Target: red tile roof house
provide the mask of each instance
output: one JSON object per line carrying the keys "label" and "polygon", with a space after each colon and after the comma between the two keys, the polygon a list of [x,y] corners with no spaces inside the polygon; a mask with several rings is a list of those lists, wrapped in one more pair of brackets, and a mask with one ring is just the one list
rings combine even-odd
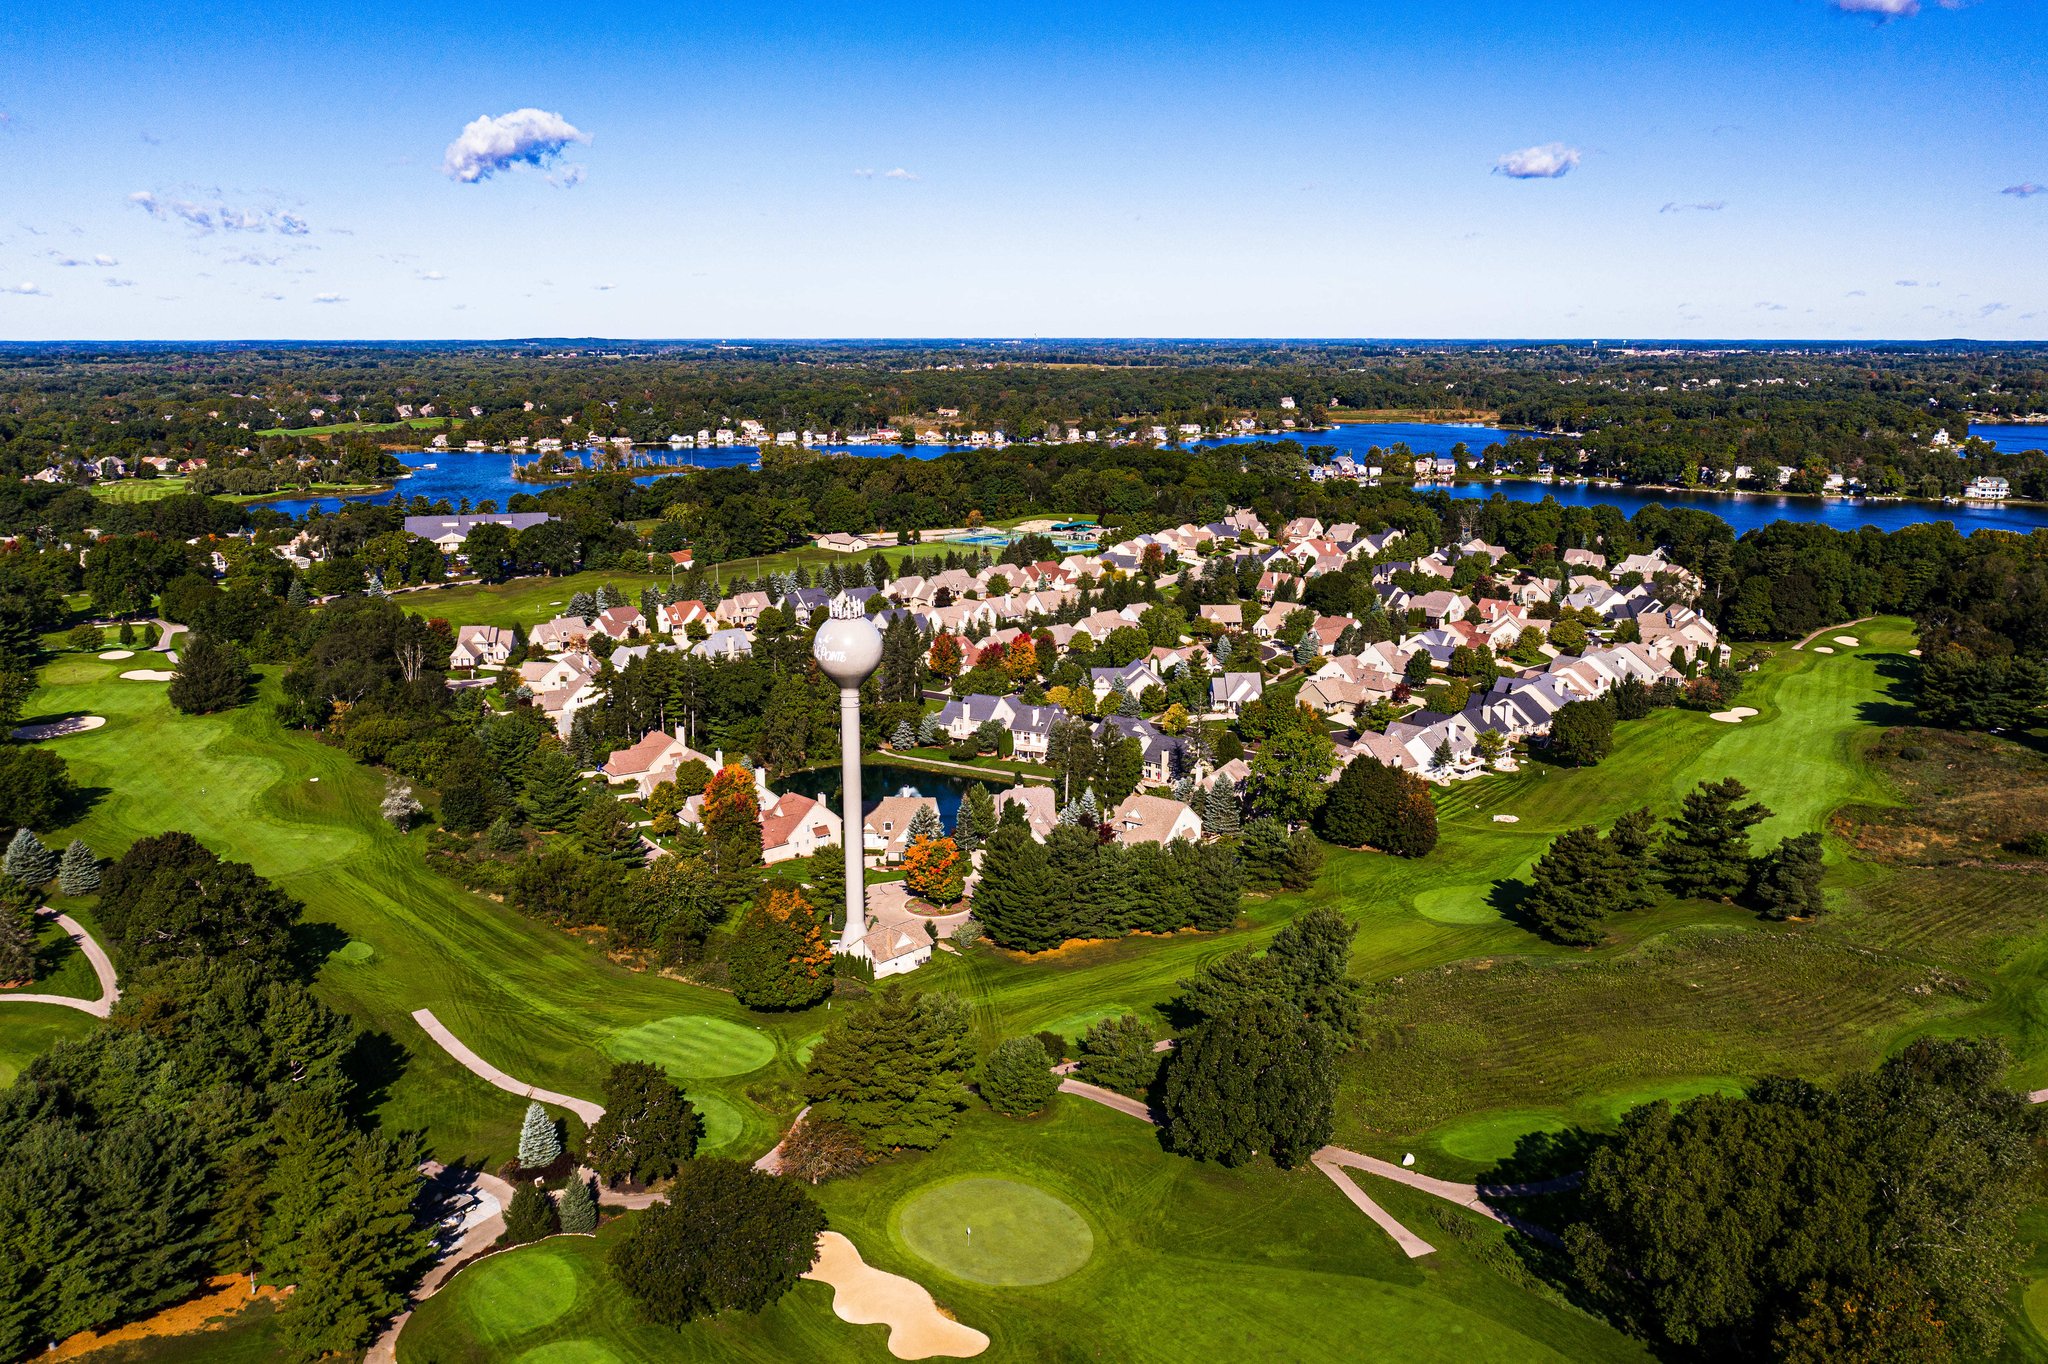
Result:
{"label": "red tile roof house", "polygon": [[595,626],[614,640],[622,640],[642,632],[644,628],[644,618],[637,607],[627,605],[607,608],[597,614]]}
{"label": "red tile roof house", "polygon": [[664,731],[656,729],[631,746],[614,752],[603,765],[602,772],[610,785],[631,785],[630,796],[641,799],[648,797],[656,786],[672,777],[678,765],[694,759],[717,771],[713,759],[692,749],[680,739]]}
{"label": "red tile roof house", "polygon": [[793,793],[783,793],[761,809],[763,861],[770,864],[812,855],[822,848],[839,843],[842,821],[828,806],[810,797]]}
{"label": "red tile roof house", "polygon": [[683,633],[689,624],[696,622],[705,623],[708,632],[712,615],[703,601],[693,599],[661,605],[657,611],[657,625],[660,630],[673,635]]}

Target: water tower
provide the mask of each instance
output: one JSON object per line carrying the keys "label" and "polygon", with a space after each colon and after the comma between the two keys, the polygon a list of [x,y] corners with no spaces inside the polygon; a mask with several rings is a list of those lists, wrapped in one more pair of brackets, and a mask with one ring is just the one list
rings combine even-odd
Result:
{"label": "water tower", "polygon": [[842,772],[842,836],[846,881],[846,917],[836,950],[859,953],[866,934],[859,694],[861,685],[876,671],[882,656],[882,637],[859,603],[840,595],[830,603],[830,618],[814,638],[814,654],[824,674],[840,688]]}

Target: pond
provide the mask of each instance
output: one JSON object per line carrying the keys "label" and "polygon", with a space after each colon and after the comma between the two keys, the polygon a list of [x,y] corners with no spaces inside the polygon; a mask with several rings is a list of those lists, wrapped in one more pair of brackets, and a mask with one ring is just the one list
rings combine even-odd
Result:
{"label": "pond", "polygon": [[[1011,783],[998,779],[982,781],[959,774],[937,772],[886,762],[864,763],[862,771],[863,813],[872,809],[882,798],[906,793],[934,797],[947,830],[954,826],[959,806],[971,786],[982,785],[994,793],[1006,788]],[[841,811],[841,774],[837,765],[797,772],[780,783],[780,789],[824,800],[834,811]]]}

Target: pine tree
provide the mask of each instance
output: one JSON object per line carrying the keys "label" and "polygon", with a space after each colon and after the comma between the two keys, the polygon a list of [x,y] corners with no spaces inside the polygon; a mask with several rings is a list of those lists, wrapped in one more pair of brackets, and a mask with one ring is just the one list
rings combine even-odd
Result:
{"label": "pine tree", "polygon": [[919,838],[936,839],[944,836],[944,828],[935,803],[921,801],[914,811],[907,829],[908,838],[913,842]]}
{"label": "pine tree", "polygon": [[389,596],[384,581],[380,572],[373,570],[368,574],[366,591],[368,596],[375,598],[381,598]]}
{"label": "pine tree", "polygon": [[59,859],[26,827],[17,830],[0,864],[0,868],[8,878],[29,891],[39,890],[58,875]]}
{"label": "pine tree", "polygon": [[560,1229],[558,1211],[552,1198],[542,1189],[531,1183],[522,1182],[515,1188],[513,1197],[504,1212],[505,1238],[513,1244],[529,1243],[553,1234]]}
{"label": "pine tree", "polygon": [[983,846],[996,827],[997,819],[994,800],[988,789],[978,782],[969,787],[958,809],[953,837],[956,844],[962,851],[969,853],[977,851]]}
{"label": "pine tree", "polygon": [[1720,782],[1703,782],[1683,799],[1681,813],[1670,821],[1658,851],[1659,862],[1675,894],[1717,899],[1736,896],[1745,888],[1750,876],[1749,829],[1769,818],[1772,812],[1760,803],[1739,804],[1750,792],[1737,778],[1729,777]]}
{"label": "pine tree", "polygon": [[637,829],[628,817],[627,808],[613,796],[601,793],[589,801],[575,823],[578,845],[586,856],[624,868],[642,867],[646,861],[647,849]]}
{"label": "pine tree", "polygon": [[1629,893],[1629,869],[1627,861],[1611,842],[1601,839],[1597,829],[1589,825],[1561,834],[1533,867],[1531,891],[1521,908],[1542,933],[1558,941],[1573,944],[1591,944],[1600,941],[1599,922],[1623,907]]}
{"label": "pine tree", "polygon": [[1234,784],[1228,776],[1217,776],[1203,802],[1202,814],[1205,833],[1219,836],[1235,835],[1241,827],[1241,811],[1240,800]]}
{"label": "pine tree", "polygon": [[583,807],[584,795],[575,764],[560,747],[549,745],[535,752],[526,765],[523,804],[528,817],[536,828],[547,830],[562,830],[573,826]]}
{"label": "pine tree", "polygon": [[946,731],[936,715],[928,713],[920,720],[916,733],[916,743],[921,746],[930,746],[942,743],[946,737]]}
{"label": "pine tree", "polygon": [[562,1154],[562,1144],[558,1124],[538,1100],[530,1102],[523,1121],[518,1143],[518,1159],[521,1167],[530,1170],[543,1169],[552,1165]]}
{"label": "pine tree", "polygon": [[79,839],[74,839],[67,847],[61,859],[58,878],[62,893],[68,896],[82,896],[98,891],[101,881],[99,861],[89,846]]}
{"label": "pine tree", "polygon": [[1047,850],[1033,838],[1019,806],[1009,804],[988,843],[973,901],[974,917],[991,940],[1000,945],[1024,951],[1037,951],[1052,947],[1062,940]]}
{"label": "pine tree", "polygon": [[559,1224],[562,1232],[576,1234],[595,1233],[599,1217],[598,1203],[590,1182],[579,1173],[561,1192],[558,1209]]}
{"label": "pine tree", "polygon": [[812,856],[808,881],[809,899],[827,932],[843,923],[847,883],[844,854],[840,845],[835,843],[822,846]]}
{"label": "pine tree", "polygon": [[892,748],[901,751],[917,746],[919,739],[918,733],[906,719],[899,724],[893,732],[890,740]]}
{"label": "pine tree", "polygon": [[1818,917],[1824,910],[1822,880],[1824,865],[1821,836],[1816,832],[1783,839],[1776,848],[1758,861],[1751,889],[1752,897],[1767,916],[1776,919],[1795,917]]}
{"label": "pine tree", "polygon": [[177,669],[168,689],[168,698],[174,707],[187,714],[213,713],[239,706],[247,696],[251,673],[240,651],[231,643],[216,640],[209,635],[193,634],[181,647]]}
{"label": "pine tree", "polygon": [[593,621],[599,609],[594,598],[587,592],[579,591],[573,595],[568,607],[567,615],[579,618],[587,624]]}
{"label": "pine tree", "polygon": [[[36,927],[28,909],[0,897],[0,983],[25,982],[33,979],[36,965]],[[4,1275],[0,1275],[0,1283],[4,1283]]]}
{"label": "pine tree", "polygon": [[947,1136],[968,1096],[962,1080],[972,1053],[967,1005],[953,995],[920,993],[900,988],[883,991],[874,1007],[841,1013],[816,1048],[802,1086],[816,1120],[841,1121],[858,1130],[871,1153],[901,1146],[931,1149]]}
{"label": "pine tree", "polygon": [[1051,1058],[1036,1037],[1010,1037],[999,1044],[982,1065],[977,1087],[983,1099],[996,1111],[1012,1117],[1024,1117],[1040,1112],[1052,1102],[1058,1090],[1058,1079],[1051,1070]]}
{"label": "pine tree", "polygon": [[[295,576],[291,580],[286,596],[286,603],[292,608],[302,610],[309,605],[309,596],[303,579]],[[132,643],[132,633],[124,622],[123,644]]]}

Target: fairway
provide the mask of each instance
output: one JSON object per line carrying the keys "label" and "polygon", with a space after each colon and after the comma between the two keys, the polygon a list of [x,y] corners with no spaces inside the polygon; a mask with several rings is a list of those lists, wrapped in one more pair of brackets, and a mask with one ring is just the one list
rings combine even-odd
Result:
{"label": "fairway", "polygon": [[891,1220],[898,1237],[913,1253],[954,1276],[979,1283],[1004,1286],[1030,1286],[1054,1282],[1078,1271],[1093,1255],[1094,1237],[1085,1219],[1064,1202],[1043,1190],[1007,1178],[963,1178],[919,1192],[899,1207]]}
{"label": "fairway", "polygon": [[601,1044],[606,1054],[620,1060],[643,1061],[657,1064],[674,1077],[690,1079],[728,1076],[752,1072],[775,1059],[775,1043],[757,1029],[723,1019],[694,1015],[678,1015],[651,1021],[613,1034]]}

